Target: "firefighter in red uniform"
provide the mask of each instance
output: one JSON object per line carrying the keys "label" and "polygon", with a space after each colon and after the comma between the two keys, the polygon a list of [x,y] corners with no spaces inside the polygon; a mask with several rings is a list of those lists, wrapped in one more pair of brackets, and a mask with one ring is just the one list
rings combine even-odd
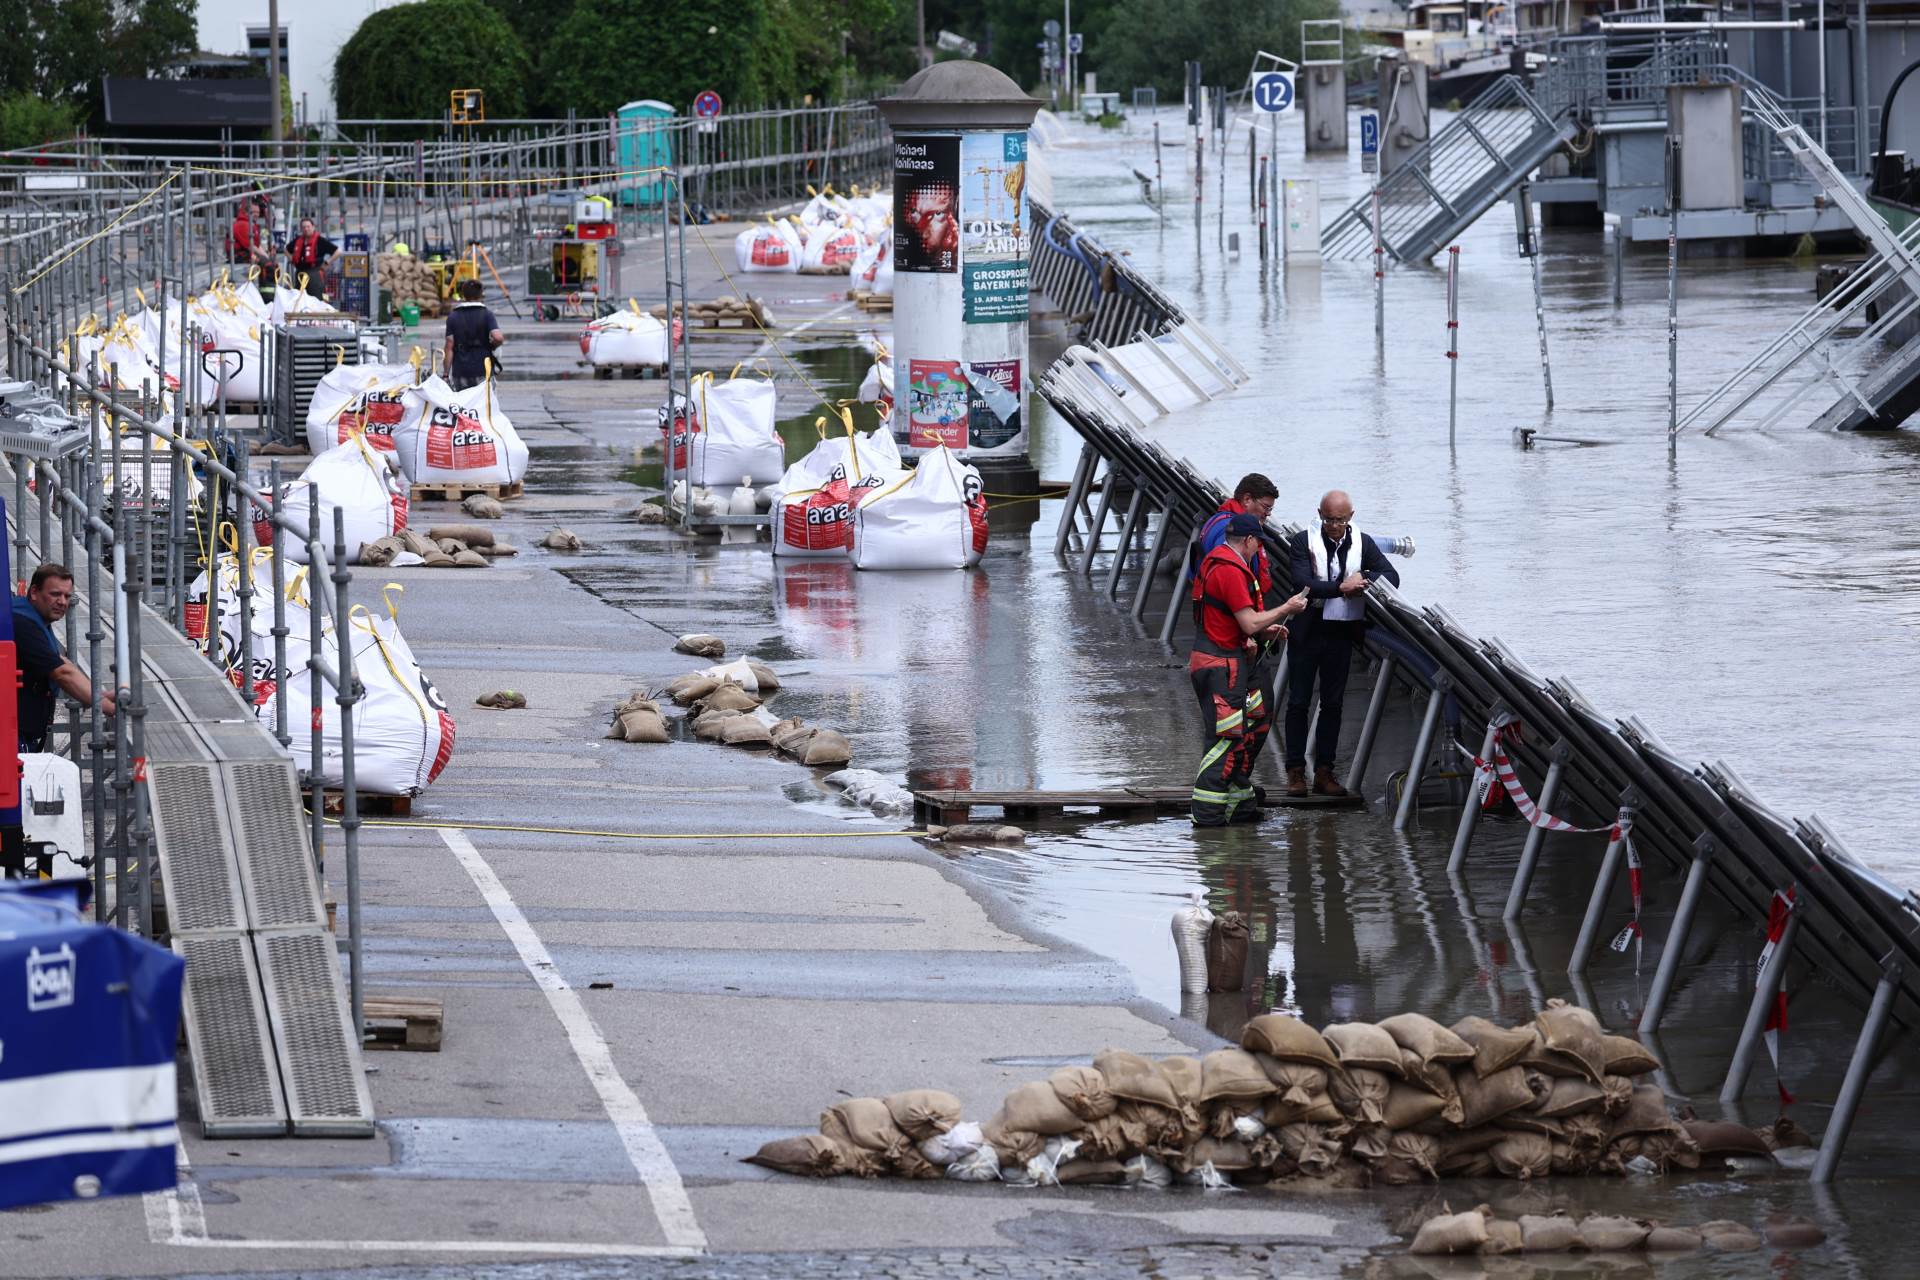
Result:
{"label": "firefighter in red uniform", "polygon": [[1206,747],[1192,791],[1192,821],[1203,827],[1259,818],[1250,783],[1252,757],[1248,749],[1271,715],[1262,690],[1256,685],[1254,671],[1265,649],[1286,638],[1282,620],[1306,608],[1304,592],[1271,609],[1265,608],[1263,587],[1252,566],[1260,550],[1261,522],[1249,512],[1230,516],[1222,544],[1203,559],[1192,590],[1197,630],[1188,673],[1200,704]]}
{"label": "firefighter in red uniform", "polygon": [[[1247,513],[1264,522],[1271,514],[1278,496],[1277,486],[1262,473],[1248,473],[1236,484],[1233,497],[1223,502],[1213,515],[1204,523],[1196,539],[1197,549],[1192,555],[1194,577],[1207,554],[1224,543],[1228,521],[1234,514]],[[1243,777],[1249,778],[1275,722],[1270,714],[1251,721],[1241,756]],[[1274,669],[1281,649],[1277,643],[1262,646],[1251,677],[1252,688],[1261,691],[1263,705],[1274,684]],[[1263,599],[1272,597],[1275,589],[1267,548],[1257,549],[1250,564]]]}

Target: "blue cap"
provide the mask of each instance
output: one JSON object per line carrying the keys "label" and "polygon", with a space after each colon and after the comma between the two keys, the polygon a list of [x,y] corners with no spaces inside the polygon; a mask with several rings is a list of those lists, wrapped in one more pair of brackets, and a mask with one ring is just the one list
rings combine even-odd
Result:
{"label": "blue cap", "polygon": [[1250,513],[1233,513],[1228,522],[1225,536],[1231,538],[1258,536],[1262,533],[1262,525],[1260,519]]}

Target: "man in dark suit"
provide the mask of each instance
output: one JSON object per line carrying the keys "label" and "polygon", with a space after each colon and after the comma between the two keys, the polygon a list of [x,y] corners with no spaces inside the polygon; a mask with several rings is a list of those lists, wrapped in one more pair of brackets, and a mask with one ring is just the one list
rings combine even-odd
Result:
{"label": "man in dark suit", "polygon": [[[1334,772],[1345,689],[1353,652],[1365,628],[1363,595],[1371,581],[1383,576],[1397,587],[1398,573],[1373,539],[1353,527],[1353,505],[1346,492],[1335,490],[1325,494],[1319,506],[1320,525],[1297,533],[1289,544],[1292,580],[1306,589],[1309,604],[1290,629],[1286,731],[1288,795],[1346,796]],[[1315,772],[1310,788],[1306,772],[1310,709],[1316,677],[1320,685],[1320,710],[1315,739]]]}

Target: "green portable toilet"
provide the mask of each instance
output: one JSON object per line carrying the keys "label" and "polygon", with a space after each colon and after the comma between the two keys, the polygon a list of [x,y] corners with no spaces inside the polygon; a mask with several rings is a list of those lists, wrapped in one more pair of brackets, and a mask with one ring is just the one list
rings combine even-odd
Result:
{"label": "green portable toilet", "polygon": [[[675,110],[666,103],[656,100],[642,100],[624,104],[616,112],[619,168],[624,174],[651,168],[669,166],[673,163],[670,122]],[[624,206],[658,206],[670,186],[662,174],[621,179],[619,199]]]}

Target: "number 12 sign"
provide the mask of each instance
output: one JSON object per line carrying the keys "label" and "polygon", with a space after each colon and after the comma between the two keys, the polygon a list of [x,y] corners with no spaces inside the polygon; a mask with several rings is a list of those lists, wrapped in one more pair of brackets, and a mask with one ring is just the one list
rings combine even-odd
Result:
{"label": "number 12 sign", "polygon": [[1255,106],[1261,111],[1271,113],[1286,113],[1293,109],[1295,94],[1293,77],[1285,72],[1266,72],[1255,78],[1252,94]]}

